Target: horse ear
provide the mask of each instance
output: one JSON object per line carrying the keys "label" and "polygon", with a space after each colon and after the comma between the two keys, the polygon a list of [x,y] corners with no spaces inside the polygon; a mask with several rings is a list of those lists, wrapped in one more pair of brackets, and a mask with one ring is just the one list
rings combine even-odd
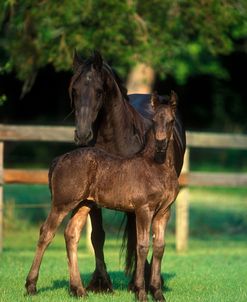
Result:
{"label": "horse ear", "polygon": [[156,109],[160,103],[159,101],[159,97],[156,91],[152,93],[151,100],[151,105],[153,109],[153,110],[157,110]]}
{"label": "horse ear", "polygon": [[75,48],[74,52],[73,61],[73,70],[76,71],[79,66],[83,64],[83,61],[78,54]]}
{"label": "horse ear", "polygon": [[177,102],[178,98],[176,93],[172,90],[170,96],[169,103],[173,110],[175,112],[177,108]]}
{"label": "horse ear", "polygon": [[103,59],[100,53],[101,52],[99,52],[95,50],[93,53],[93,66],[96,70],[100,71],[102,69],[103,63]]}

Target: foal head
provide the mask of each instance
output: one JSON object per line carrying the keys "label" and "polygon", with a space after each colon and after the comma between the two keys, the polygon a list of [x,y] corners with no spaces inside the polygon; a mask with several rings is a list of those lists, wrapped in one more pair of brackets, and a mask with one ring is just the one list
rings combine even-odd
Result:
{"label": "foal head", "polygon": [[153,94],[151,100],[151,104],[154,110],[153,123],[154,132],[155,140],[155,161],[162,164],[165,160],[166,153],[170,139],[172,138],[176,113],[177,103],[177,95],[173,90],[167,103],[160,102],[160,100],[157,94]]}
{"label": "foal head", "polygon": [[73,63],[74,69],[74,74],[71,80],[69,91],[71,101],[74,105],[75,109],[75,121],[76,125],[75,138],[75,142],[79,145],[88,145],[94,136],[94,124],[100,112],[105,100],[109,98],[114,91],[111,87],[120,81],[119,79],[112,70],[103,60],[99,52],[94,52],[90,58],[84,61],[81,60],[75,52]]}

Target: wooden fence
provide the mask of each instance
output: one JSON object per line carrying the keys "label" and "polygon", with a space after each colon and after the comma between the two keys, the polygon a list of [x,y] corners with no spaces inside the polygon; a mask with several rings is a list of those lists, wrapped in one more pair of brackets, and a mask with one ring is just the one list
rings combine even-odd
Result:
{"label": "wooden fence", "polygon": [[[183,169],[179,180],[181,188],[176,204],[176,247],[178,251],[186,250],[188,244],[189,228],[189,186],[233,186],[231,187],[247,186],[247,173],[211,173],[191,172],[189,168],[189,154],[190,148],[216,148],[239,149],[247,149],[247,135],[226,134],[204,133],[186,132],[187,142],[187,146]],[[2,249],[3,241],[3,184],[11,183],[34,184],[47,184],[48,180],[47,175],[47,170],[8,169],[4,169],[4,143],[12,141],[38,141],[59,143],[60,142],[69,142],[73,143],[74,131],[73,127],[36,126],[0,125],[0,252]]]}

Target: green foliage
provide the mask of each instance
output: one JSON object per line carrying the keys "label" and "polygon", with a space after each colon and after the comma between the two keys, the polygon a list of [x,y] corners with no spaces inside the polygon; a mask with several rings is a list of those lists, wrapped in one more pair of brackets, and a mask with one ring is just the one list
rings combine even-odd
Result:
{"label": "green foliage", "polygon": [[115,65],[122,75],[126,75],[131,65],[137,62],[145,62],[153,66],[160,75],[172,74],[182,83],[191,73],[212,73],[222,77],[227,77],[218,62],[214,57],[218,54],[225,54],[233,51],[233,38],[238,39],[244,37],[247,31],[246,18],[246,0],[235,1],[229,0],[201,0],[197,1],[187,0],[179,1],[162,0],[148,1],[80,0],[52,1],[13,1],[0,0],[0,23],[1,27],[0,48],[1,65],[9,64],[9,70],[15,70],[19,78],[32,83],[35,73],[42,67],[50,63],[58,70],[67,70],[71,69],[72,53],[75,48],[87,56],[90,49],[99,49],[109,61]]}

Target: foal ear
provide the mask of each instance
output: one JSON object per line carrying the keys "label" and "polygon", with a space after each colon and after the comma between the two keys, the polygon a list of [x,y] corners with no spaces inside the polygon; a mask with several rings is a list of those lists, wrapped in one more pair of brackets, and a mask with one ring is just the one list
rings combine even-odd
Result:
{"label": "foal ear", "polygon": [[151,98],[151,105],[153,109],[153,110],[157,110],[156,109],[160,103],[159,101],[159,97],[157,92],[156,91],[152,93]]}
{"label": "foal ear", "polygon": [[74,52],[73,61],[73,68],[74,72],[76,71],[79,66],[83,64],[83,60],[81,58],[78,54],[75,48]]}
{"label": "foal ear", "polygon": [[101,52],[99,52],[95,50],[93,53],[93,67],[98,71],[100,71],[102,69],[103,63],[103,59],[100,53]]}
{"label": "foal ear", "polygon": [[177,102],[178,98],[176,93],[172,90],[170,96],[169,103],[173,110],[175,112],[177,108]]}

